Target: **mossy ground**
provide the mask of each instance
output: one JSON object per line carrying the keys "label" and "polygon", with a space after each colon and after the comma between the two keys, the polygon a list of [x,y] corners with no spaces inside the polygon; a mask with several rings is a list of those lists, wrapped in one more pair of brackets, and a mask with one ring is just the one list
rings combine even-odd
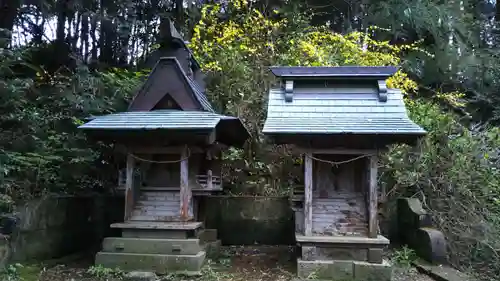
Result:
{"label": "mossy ground", "polygon": [[[223,247],[220,257],[215,260],[208,260],[203,270],[203,276],[199,277],[171,276],[160,276],[158,280],[167,281],[261,281],[289,281],[296,277],[295,270],[296,257],[292,247],[266,246],[243,246],[241,247]],[[114,281],[121,280],[115,274],[96,276],[95,272],[102,272],[96,269],[93,273],[89,272],[93,261],[92,255],[81,255],[80,257],[47,262],[40,264],[24,265],[17,270],[19,281]],[[411,267],[396,267],[394,273],[394,281],[432,281],[432,279],[419,273]]]}

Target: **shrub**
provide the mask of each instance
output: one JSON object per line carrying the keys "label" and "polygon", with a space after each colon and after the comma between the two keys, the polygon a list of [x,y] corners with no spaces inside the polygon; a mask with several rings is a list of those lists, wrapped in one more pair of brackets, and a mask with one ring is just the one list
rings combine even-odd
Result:
{"label": "shrub", "polygon": [[435,226],[445,234],[449,244],[449,257],[452,264],[461,269],[478,271],[487,279],[497,275],[500,271],[499,257],[500,253],[500,208],[499,199],[500,173],[498,169],[500,138],[500,130],[494,127],[468,128],[461,123],[459,117],[449,112],[445,112],[437,105],[427,102],[420,101],[411,104],[409,108],[413,119],[427,130],[429,134],[417,147],[395,146],[383,157],[383,183],[387,187],[389,198],[395,201],[398,197],[415,196],[419,197],[433,215]]}

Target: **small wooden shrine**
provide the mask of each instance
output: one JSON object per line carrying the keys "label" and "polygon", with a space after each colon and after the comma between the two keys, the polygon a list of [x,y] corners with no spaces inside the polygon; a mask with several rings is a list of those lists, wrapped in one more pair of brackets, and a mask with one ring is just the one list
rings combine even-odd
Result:
{"label": "small wooden shrine", "polygon": [[118,153],[123,158],[124,168],[120,170],[119,185],[123,188],[125,197],[124,219],[122,223],[115,223],[110,227],[121,229],[123,237],[110,237],[103,240],[103,250],[96,255],[96,263],[112,268],[118,267],[124,270],[150,270],[160,273],[185,272],[194,273],[199,272],[205,258],[208,245],[217,244],[216,231],[203,228],[203,222],[198,214],[199,199],[203,196],[222,190],[221,167],[221,151],[228,146],[242,146],[248,137],[248,132],[238,118],[219,114],[214,111],[204,92],[203,77],[198,64],[171,23],[160,51],[161,55],[149,76],[130,104],[128,111],[119,113],[96,117],[80,127],[93,139],[113,143]]}
{"label": "small wooden shrine", "polygon": [[396,67],[272,67],[271,72],[280,79],[280,86],[269,91],[268,111],[263,133],[276,144],[292,144],[304,154],[303,165],[304,171],[303,190],[294,190],[292,199],[296,225],[296,240],[302,253],[298,261],[298,276],[304,278],[316,273],[320,279],[351,280],[390,280],[391,268],[383,258],[383,251],[390,241],[380,234],[378,220],[378,197],[384,195],[377,185],[378,153],[389,145],[397,143],[413,143],[426,132],[408,118],[400,90],[387,88],[385,80],[396,72]]}

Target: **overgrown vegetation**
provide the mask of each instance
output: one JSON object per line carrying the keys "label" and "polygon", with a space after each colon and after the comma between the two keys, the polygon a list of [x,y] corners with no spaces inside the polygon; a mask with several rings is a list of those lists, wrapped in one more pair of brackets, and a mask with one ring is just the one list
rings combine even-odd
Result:
{"label": "overgrown vegetation", "polygon": [[476,128],[470,128],[462,124],[457,116],[450,113],[444,114],[438,106],[422,102],[415,102],[410,105],[413,119],[429,131],[429,135],[415,148],[395,146],[384,156],[384,184],[389,187],[389,197],[395,199],[401,196],[418,196],[432,214],[437,227],[444,232],[449,242],[450,262],[461,269],[473,269],[485,276],[495,276],[499,271],[498,261],[500,252],[500,224],[498,218],[500,214],[500,206],[497,197],[500,184],[500,173],[498,169],[498,148],[500,141],[499,128],[487,126]]}
{"label": "overgrown vegetation", "polygon": [[396,266],[401,267],[407,267],[411,266],[413,261],[414,262],[417,258],[417,256],[414,250],[407,247],[408,246],[403,246],[403,247],[394,251],[391,256],[391,262],[393,262]]}
{"label": "overgrown vegetation", "polygon": [[[402,53],[430,57],[434,56],[420,48],[418,44],[394,46],[384,41],[378,41],[362,33],[354,32],[343,36],[321,28],[305,28],[301,25],[307,20],[299,18],[290,22],[284,19],[270,20],[255,10],[247,9],[243,1],[237,1],[228,8],[230,12],[244,14],[234,20],[219,19],[218,15],[220,6],[208,6],[203,10],[201,24],[196,27],[192,45],[197,55],[203,59],[203,65],[211,73],[210,96],[221,105],[226,105],[222,110],[241,116],[256,137],[245,151],[236,152],[233,159],[244,159],[244,163],[228,165],[233,183],[242,185],[251,178],[265,188],[262,194],[277,193],[287,189],[290,178],[301,176],[301,171],[296,169],[300,160],[288,147],[271,147],[263,143],[259,132],[265,112],[265,95],[254,95],[255,91],[265,93],[273,81],[266,69],[270,65],[400,65]],[[445,108],[461,108],[463,104],[460,99],[463,95],[457,91],[443,92],[430,99],[420,95],[418,83],[401,71],[388,82],[391,86],[401,88],[406,94],[407,105],[412,119],[430,132],[418,147],[394,146],[383,158],[383,178],[389,192],[389,199],[401,196],[420,196],[435,216],[437,226],[444,231],[450,241],[450,261],[459,268],[480,270],[484,276],[495,276],[499,268],[489,262],[498,258],[500,224],[497,219],[500,215],[497,198],[499,182],[498,161],[499,129],[489,126],[473,127]]]}
{"label": "overgrown vegetation", "polygon": [[[500,222],[498,154],[499,138],[498,86],[500,82],[498,47],[499,38],[500,6],[490,1],[414,1],[394,0],[372,1],[288,1],[286,5],[278,1],[227,1],[223,3],[198,1],[185,7],[182,1],[88,1],[69,1],[65,0],[30,2],[0,0],[0,38],[0,197],[0,213],[13,211],[15,200],[35,197],[45,193],[86,192],[106,189],[114,185],[116,173],[110,150],[85,139],[75,128],[91,115],[122,110],[144,76],[139,70],[141,63],[156,47],[159,24],[168,12],[191,38],[191,47],[209,75],[209,97],[220,111],[240,116],[253,134],[245,150],[232,150],[226,154],[225,177],[233,187],[231,192],[264,195],[288,194],[288,190],[301,176],[301,159],[289,146],[268,146],[260,132],[265,112],[267,90],[275,82],[266,68],[271,65],[398,65],[403,67],[389,83],[404,90],[409,111],[414,120],[430,133],[417,147],[395,146],[383,156],[382,179],[390,200],[402,196],[419,196],[434,216],[437,225],[450,240],[450,262],[462,269],[472,269],[481,273],[486,280],[497,277],[500,272]],[[55,33],[51,38],[47,31],[52,23]]]}
{"label": "overgrown vegetation", "polygon": [[32,266],[27,266],[17,263],[8,265],[0,271],[0,280],[5,281],[38,281],[39,274],[41,269],[37,266],[31,265]]}
{"label": "overgrown vegetation", "polygon": [[101,265],[94,265],[96,266],[91,266],[87,271],[88,274],[95,277],[108,280],[108,279],[115,280],[120,280],[122,279],[124,275],[124,271],[123,271],[118,268],[112,269],[114,268],[107,268]]}
{"label": "overgrown vegetation", "polygon": [[0,54],[0,109],[3,113],[0,118],[1,131],[0,136],[1,147],[0,154],[0,192],[4,194],[0,200],[0,205],[7,209],[11,201],[8,196],[16,198],[28,198],[48,192],[74,192],[94,190],[103,187],[109,179],[104,177],[108,174],[101,171],[108,169],[113,170],[101,153],[102,146],[98,153],[91,149],[94,145],[86,140],[82,134],[76,130],[77,125],[93,114],[101,114],[123,109],[133,89],[137,87],[142,74],[115,69],[108,72],[92,72],[83,64],[70,73],[64,72],[49,73],[41,66],[35,66],[31,59],[37,48],[10,50],[4,49]]}

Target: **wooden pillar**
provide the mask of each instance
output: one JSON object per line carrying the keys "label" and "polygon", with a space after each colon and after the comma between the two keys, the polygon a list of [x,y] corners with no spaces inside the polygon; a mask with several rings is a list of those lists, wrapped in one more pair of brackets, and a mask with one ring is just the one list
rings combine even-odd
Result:
{"label": "wooden pillar", "polygon": [[207,188],[208,190],[212,190],[213,189],[212,174],[212,156],[210,151],[207,152],[207,157],[206,157],[208,161],[207,178]]}
{"label": "wooden pillar", "polygon": [[128,221],[131,217],[134,206],[134,172],[135,160],[131,154],[127,154],[126,167],[126,171],[125,194],[125,208],[124,221]]}
{"label": "wooden pillar", "polygon": [[313,175],[313,166],[312,161],[313,161],[311,153],[306,153],[304,161],[305,163],[304,169],[305,168],[304,182],[305,186],[304,191],[304,205],[303,209],[304,213],[304,235],[308,236],[312,236],[312,209]]}
{"label": "wooden pillar", "polygon": [[368,236],[371,238],[376,238],[378,235],[378,218],[377,201],[378,193],[377,195],[378,186],[377,182],[378,164],[378,155],[374,155],[369,158],[369,188],[368,192],[369,224],[369,229]]}
{"label": "wooden pillar", "polygon": [[180,215],[182,221],[188,221],[193,219],[193,210],[192,193],[191,188],[189,185],[189,174],[188,155],[188,151],[187,147],[182,150],[181,156],[180,169]]}

